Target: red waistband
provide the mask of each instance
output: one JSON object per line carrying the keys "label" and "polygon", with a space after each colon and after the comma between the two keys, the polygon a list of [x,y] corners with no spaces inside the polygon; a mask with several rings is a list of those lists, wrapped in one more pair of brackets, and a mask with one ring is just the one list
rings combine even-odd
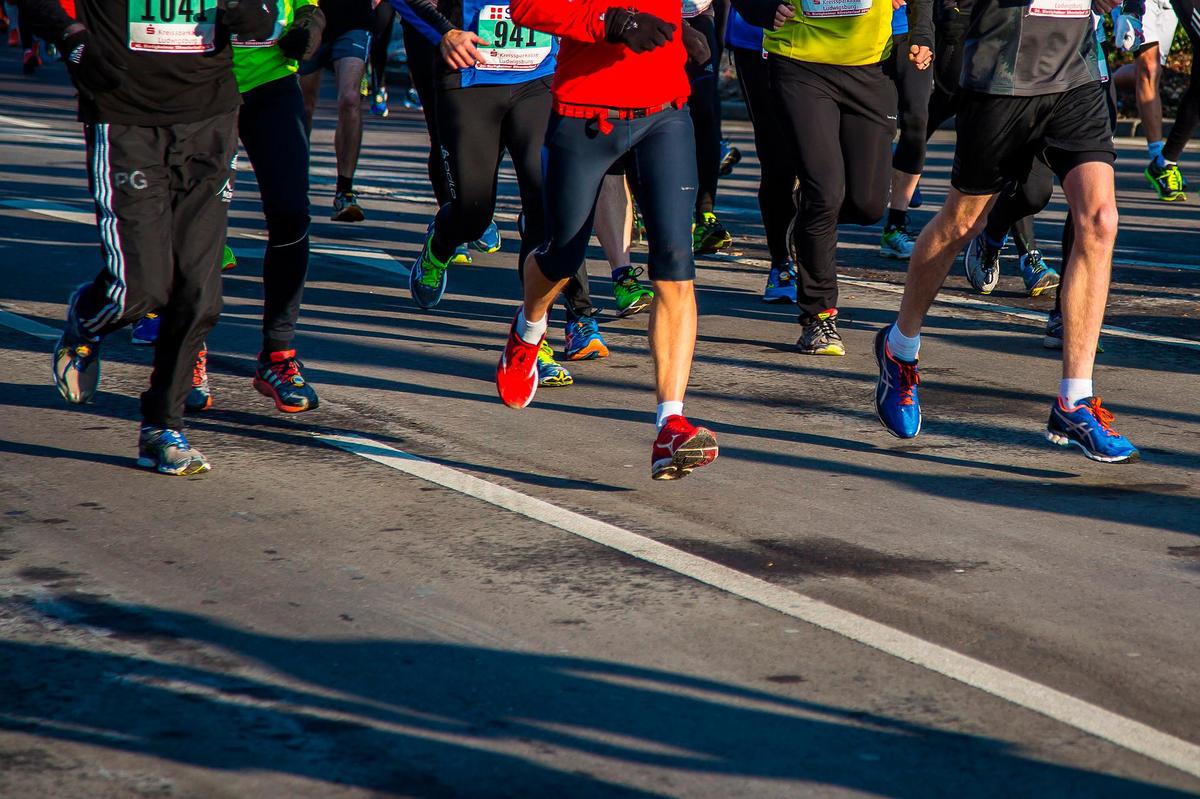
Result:
{"label": "red waistband", "polygon": [[606,135],[614,129],[610,120],[628,120],[648,117],[667,110],[682,108],[686,103],[686,98],[678,98],[670,102],[646,108],[616,108],[559,102],[555,102],[555,112],[561,116],[575,118],[596,119],[601,133]]}

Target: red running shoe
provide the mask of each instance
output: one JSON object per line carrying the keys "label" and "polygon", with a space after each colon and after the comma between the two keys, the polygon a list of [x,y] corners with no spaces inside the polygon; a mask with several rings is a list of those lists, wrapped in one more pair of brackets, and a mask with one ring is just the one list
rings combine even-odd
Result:
{"label": "red running shoe", "polygon": [[672,480],[684,477],[694,469],[712,463],[719,454],[715,434],[705,428],[694,426],[682,415],[674,415],[667,418],[655,442],[652,452],[651,477],[656,480]]}
{"label": "red running shoe", "polygon": [[538,387],[537,356],[540,344],[530,344],[521,339],[516,330],[516,318],[514,318],[507,341],[496,369],[496,386],[501,400],[509,407],[519,409],[528,406],[532,400]]}

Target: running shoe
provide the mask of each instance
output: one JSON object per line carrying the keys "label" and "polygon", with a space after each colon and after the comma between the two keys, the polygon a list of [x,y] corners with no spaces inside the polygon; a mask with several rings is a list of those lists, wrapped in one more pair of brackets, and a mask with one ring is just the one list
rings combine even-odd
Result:
{"label": "running shoe", "polygon": [[182,476],[194,475],[210,471],[211,465],[199,451],[191,448],[183,432],[179,430],[144,426],[140,429],[137,465],[142,468],[153,469],[162,474]]}
{"label": "running shoe", "polygon": [[734,167],[741,161],[742,157],[739,149],[726,140],[722,140],[720,144],[721,146],[721,158],[719,170],[719,176],[726,176],[732,173]]}
{"label": "running shoe", "polygon": [[370,81],[365,71],[360,81],[359,89],[359,93],[362,97],[366,97],[370,96]]}
{"label": "running shoe", "polygon": [[834,356],[844,356],[846,353],[843,341],[837,329],[837,309],[829,309],[802,321],[802,332],[797,344],[799,352],[803,354]]}
{"label": "running shoe", "polygon": [[447,272],[449,263],[439,262],[432,251],[433,227],[431,223],[428,231],[424,247],[410,270],[409,279],[410,292],[415,303],[424,310],[434,307],[442,300],[447,284]]}
{"label": "running shoe", "polygon": [[614,294],[619,317],[625,317],[633,315],[646,309],[653,303],[654,295],[652,290],[642,285],[638,279],[645,271],[640,267],[626,266],[613,278]]}
{"label": "running shoe", "polygon": [[683,415],[668,416],[654,443],[651,458],[651,477],[655,480],[673,480],[683,478],[695,469],[712,463],[717,457],[719,451],[715,435],[709,429],[693,426]]}
{"label": "running shoe", "polygon": [[150,313],[131,326],[131,340],[134,345],[145,346],[153,345],[157,341],[161,319],[157,313]]}
{"label": "running shoe", "polygon": [[383,118],[387,118],[390,113],[388,102],[388,93],[386,87],[381,87],[379,91],[375,92],[370,110],[371,115]]}
{"label": "running shoe", "polygon": [[643,244],[646,242],[647,230],[644,221],[635,199],[632,204],[632,215],[631,244]]}
{"label": "running shoe", "polygon": [[701,219],[693,224],[693,245],[694,255],[713,254],[729,247],[732,243],[731,235],[712,212],[704,212]]}
{"label": "running shoe", "polygon": [[569,371],[555,360],[553,350],[549,343],[543,340],[538,349],[536,360],[538,385],[545,387],[566,387],[573,384],[573,378]]}
{"label": "running shoe", "polygon": [[1060,278],[1059,273],[1048,265],[1039,250],[1032,250],[1020,257],[1020,265],[1026,290],[1030,297],[1038,297],[1046,292],[1059,286]]}
{"label": "running shoe", "polygon": [[493,219],[480,238],[472,242],[470,246],[479,252],[488,253],[494,253],[500,250],[502,241],[502,237],[494,219]]}
{"label": "running shoe", "polygon": [[22,74],[27,76],[33,74],[43,63],[40,55],[38,42],[34,42],[31,48],[24,51],[22,62]]}
{"label": "running shoe", "polygon": [[1114,415],[1102,406],[1100,397],[1088,397],[1073,407],[1067,408],[1060,396],[1052,407],[1045,435],[1050,442],[1063,447],[1073,445],[1079,447],[1089,459],[1106,463],[1134,462],[1140,459],[1140,453],[1130,441],[1113,428]]}
{"label": "running shoe", "polygon": [[99,385],[101,368],[99,357],[100,339],[85,333],[77,318],[76,309],[77,300],[84,287],[75,290],[69,301],[65,328],[57,342],[52,363],[54,382],[61,396],[70,404],[84,404],[91,401]]}
{"label": "running shoe", "polygon": [[915,438],[920,432],[922,420],[918,394],[919,374],[917,361],[908,362],[897,359],[892,355],[887,345],[887,336],[893,325],[887,325],[877,333],[874,343],[874,351],[879,370],[879,374],[875,394],[875,408],[880,422],[894,436],[903,439]]}
{"label": "running shoe", "polygon": [[412,110],[422,110],[423,107],[419,95],[414,88],[410,88],[406,94],[403,102],[404,108]]}
{"label": "running shoe", "polygon": [[999,264],[1000,250],[988,243],[984,234],[980,234],[968,246],[963,255],[964,270],[971,285],[976,291],[984,295],[992,293],[998,283],[1000,271]]}
{"label": "running shoe", "polygon": [[763,295],[763,301],[770,303],[788,302],[795,303],[797,299],[796,281],[797,277],[796,266],[790,259],[778,264],[771,265]]}
{"label": "running shoe", "polygon": [[544,338],[536,345],[528,343],[521,339],[516,330],[517,317],[515,315],[508,338],[498,363],[496,373],[496,384],[499,396],[508,407],[519,409],[528,406],[534,397],[539,383],[539,351]]}
{"label": "running shoe", "polygon": [[915,243],[915,239],[905,225],[886,225],[882,234],[880,248],[880,255],[894,259],[907,260],[911,257]]}
{"label": "running shoe", "polygon": [[19,29],[13,26],[9,31],[8,42],[9,47],[20,47],[21,43],[21,39]]}
{"label": "running shoe", "polygon": [[449,265],[471,265],[473,261],[471,254],[468,248],[467,244],[460,244],[455,250],[449,261]]}
{"label": "running shoe", "polygon": [[227,244],[224,248],[222,259],[222,272],[234,269],[237,265],[237,260],[231,248]]}
{"label": "running shoe", "polygon": [[[1046,330],[1044,335],[1043,344],[1045,348],[1061,350],[1064,345],[1063,320],[1061,314],[1053,311],[1049,315]],[[1096,352],[1100,354],[1104,352],[1102,341],[1098,339],[1097,343]]]}
{"label": "running shoe", "polygon": [[1168,202],[1181,202],[1186,201],[1183,177],[1178,165],[1169,163],[1160,168],[1155,161],[1151,161],[1147,166],[1143,174],[1154,188],[1160,200]]}
{"label": "running shoe", "polygon": [[330,219],[334,221],[354,223],[364,221],[365,215],[357,200],[356,193],[352,190],[339,193],[335,196],[333,203],[333,211]]}
{"label": "running shoe", "polygon": [[565,330],[565,345],[563,355],[569,360],[590,360],[608,357],[609,351],[606,343],[600,333],[596,319],[591,316],[583,316],[567,323]]}
{"label": "running shoe", "polygon": [[207,374],[207,349],[200,349],[193,370],[192,387],[185,399],[185,410],[189,412],[198,412],[211,409],[213,402]]}
{"label": "running shoe", "polygon": [[262,395],[272,398],[277,409],[285,413],[298,413],[315,409],[320,405],[316,392],[306,381],[301,370],[302,364],[296,357],[296,350],[291,350],[260,353],[253,385]]}

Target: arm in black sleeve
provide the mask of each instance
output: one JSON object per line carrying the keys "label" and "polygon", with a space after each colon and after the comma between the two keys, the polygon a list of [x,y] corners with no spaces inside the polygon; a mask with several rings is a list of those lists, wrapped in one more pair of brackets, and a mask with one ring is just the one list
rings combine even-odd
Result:
{"label": "arm in black sleeve", "polygon": [[928,47],[932,50],[934,46],[933,13],[933,0],[907,0],[910,35],[909,38],[912,45]]}
{"label": "arm in black sleeve", "polygon": [[58,43],[62,40],[67,28],[76,23],[63,9],[57,0],[16,0],[23,27],[26,23],[40,36],[48,41]]}
{"label": "arm in black sleeve", "polygon": [[1145,4],[1144,0],[1124,0],[1121,7],[1121,11],[1122,15],[1129,15],[1134,16],[1140,19],[1145,15]]}
{"label": "arm in black sleeve", "polygon": [[773,30],[775,25],[775,16],[779,5],[790,2],[790,0],[731,0],[732,6],[746,21],[752,25],[763,28],[768,31]]}
{"label": "arm in black sleeve", "polygon": [[443,36],[458,27],[454,24],[438,10],[436,0],[407,0],[409,6],[416,15]]}

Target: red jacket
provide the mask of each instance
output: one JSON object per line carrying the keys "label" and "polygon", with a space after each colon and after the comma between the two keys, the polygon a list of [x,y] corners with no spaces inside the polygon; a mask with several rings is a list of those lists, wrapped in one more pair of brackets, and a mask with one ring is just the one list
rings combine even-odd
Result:
{"label": "red jacket", "polygon": [[690,85],[685,71],[686,53],[682,43],[681,0],[640,0],[635,4],[638,11],[652,14],[677,27],[672,40],[662,47],[637,55],[621,44],[614,44],[604,41],[604,22],[601,16],[610,6],[621,6],[621,0],[510,0],[512,18],[519,25],[558,36],[561,40],[553,86],[555,100],[565,103],[623,109],[649,108],[689,97]]}

